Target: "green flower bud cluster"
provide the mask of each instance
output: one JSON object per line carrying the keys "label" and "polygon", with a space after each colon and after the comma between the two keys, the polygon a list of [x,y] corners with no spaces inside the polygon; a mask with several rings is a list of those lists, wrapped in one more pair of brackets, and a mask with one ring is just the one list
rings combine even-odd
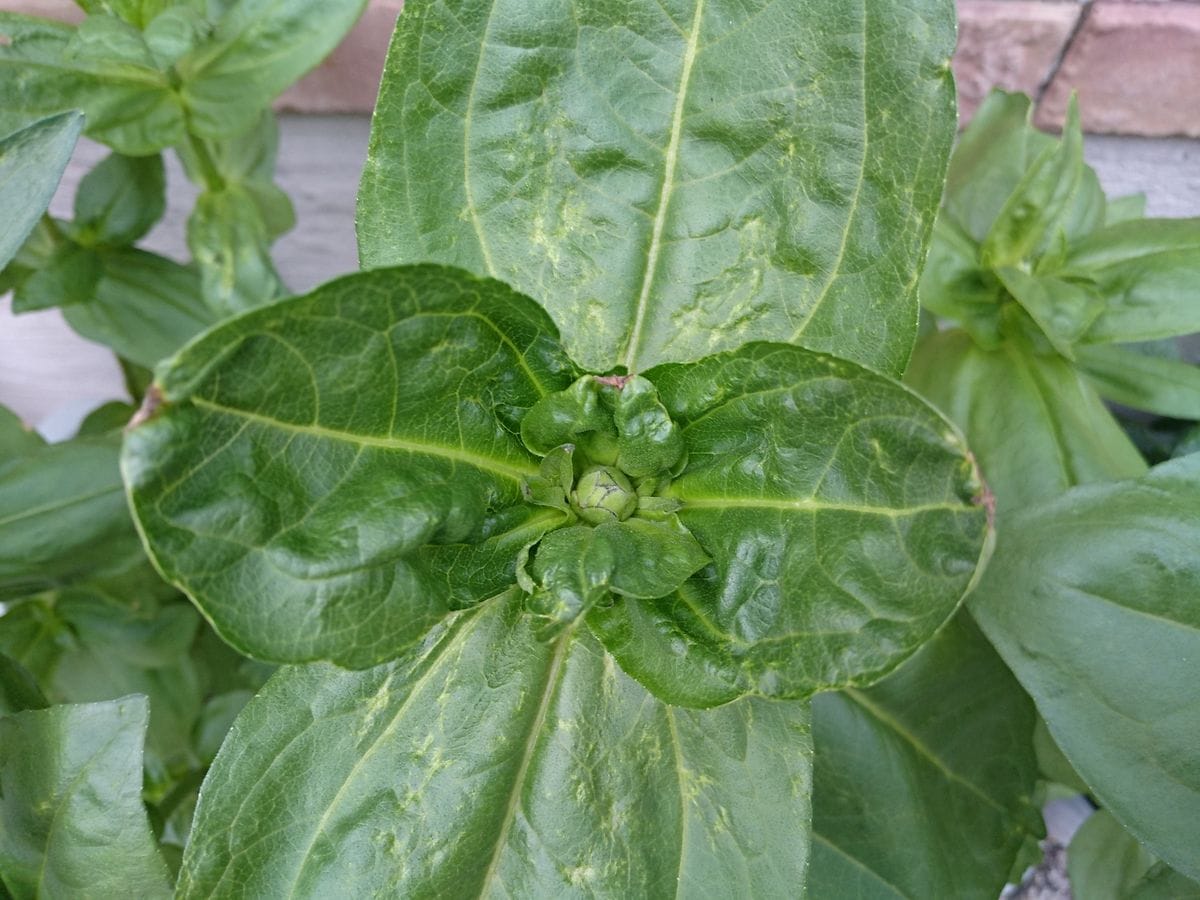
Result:
{"label": "green flower bud cluster", "polygon": [[626,475],[612,466],[589,466],[578,479],[570,496],[571,506],[583,521],[595,525],[611,521],[623,521],[631,516],[637,509],[638,501],[636,490]]}

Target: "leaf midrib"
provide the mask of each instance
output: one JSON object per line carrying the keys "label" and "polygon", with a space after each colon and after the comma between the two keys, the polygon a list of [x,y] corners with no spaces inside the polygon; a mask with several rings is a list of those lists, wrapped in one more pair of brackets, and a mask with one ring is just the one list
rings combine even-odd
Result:
{"label": "leaf midrib", "polygon": [[920,739],[900,722],[866,696],[860,691],[853,688],[845,688],[841,693],[912,747],[917,753],[931,764],[948,780],[962,787],[1007,819],[1011,814],[1006,808],[991,797],[981,788],[955,771]]}
{"label": "leaf midrib", "polygon": [[684,504],[684,509],[765,509],[783,511],[814,512],[827,511],[843,511],[899,518],[931,511],[969,512],[978,508],[966,504],[948,503],[929,503],[897,508],[827,502],[810,497],[791,500],[779,500],[768,498],[736,497],[702,497],[677,495]]}
{"label": "leaf midrib", "polygon": [[287,432],[347,443],[362,447],[373,447],[441,458],[452,462],[461,463],[518,482],[535,475],[537,471],[534,467],[519,467],[465,449],[433,444],[402,438],[355,434],[314,424],[308,425],[287,422],[262,414],[226,406],[198,396],[189,397],[189,402],[201,409],[242,419],[262,426]]}
{"label": "leaf midrib", "polygon": [[523,750],[520,764],[514,780],[495,842],[493,852],[479,888],[478,897],[486,898],[499,871],[499,865],[516,813],[532,759],[542,732],[551,702],[556,693],[560,674],[566,655],[567,648],[573,639],[575,630],[573,626],[566,629],[559,639],[547,669],[546,681],[539,701],[539,705]]}
{"label": "leaf midrib", "polygon": [[636,373],[636,357],[639,349],[662,246],[662,236],[674,186],[674,174],[678,159],[684,108],[698,46],[704,0],[697,0],[692,23],[685,50],[668,144],[665,154],[664,176],[648,249],[646,266],[634,316],[634,322],[626,348],[624,362],[628,373]]}

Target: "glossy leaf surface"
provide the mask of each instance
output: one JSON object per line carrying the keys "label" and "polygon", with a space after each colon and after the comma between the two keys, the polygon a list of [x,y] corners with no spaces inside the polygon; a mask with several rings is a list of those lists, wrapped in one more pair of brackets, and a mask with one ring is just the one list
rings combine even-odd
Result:
{"label": "glossy leaf surface", "polygon": [[45,119],[0,140],[0,269],[7,265],[20,248],[49,204],[72,152],[83,124],[82,118],[76,111]]}
{"label": "glossy leaf surface", "polygon": [[394,662],[358,674],[320,665],[281,671],[241,715],[207,780],[179,884],[179,896],[572,896],[793,896],[802,889],[807,852],[811,752],[807,706],[748,700],[705,714],[665,707],[620,671],[587,632],[569,629],[550,644],[536,639],[516,597],[510,595],[457,615],[432,631],[422,645]]}
{"label": "glossy leaf surface", "polygon": [[230,643],[251,655],[273,660],[331,659],[357,667],[387,659],[418,638],[450,609],[486,599],[513,584],[518,551],[562,520],[562,513],[523,503],[521,480],[537,473],[537,463],[510,428],[537,399],[574,381],[575,371],[558,349],[552,324],[540,308],[498,283],[431,266],[359,274],[239,318],[204,335],[159,371],[157,408],[127,438],[123,467],[136,513],[159,569],[192,596]]}
{"label": "glossy leaf surface", "polygon": [[128,697],[110,702],[32,710],[0,718],[0,875],[15,899],[31,898],[126,897],[163,898],[171,896],[166,868],[158,856],[142,803],[141,746],[148,716],[145,698]]}
{"label": "glossy leaf surface", "polygon": [[818,695],[813,701],[814,763],[814,840],[808,895],[814,898],[850,897],[923,900],[938,897],[996,899],[1025,837],[1040,832],[1040,817],[1032,798],[1039,771],[1031,743],[1036,713],[1030,700],[964,610],[892,675],[871,688]]}
{"label": "glossy leaf surface", "polygon": [[360,257],[366,266],[436,260],[498,277],[547,306],[570,354],[586,370],[605,374],[620,364],[635,373],[660,362],[692,360],[754,340],[795,341],[898,374],[907,359],[916,327],[915,275],[937,204],[955,118],[948,60],[954,41],[952,4],[943,0],[878,3],[679,0],[617,4],[596,0],[530,5],[519,0],[475,0],[452,4],[409,2],[398,22],[379,99],[358,207]]}
{"label": "glossy leaf surface", "polygon": [[1078,483],[1139,476],[1146,468],[1140,454],[1112,418],[1089,381],[1063,359],[1035,353],[1026,346],[1011,341],[994,351],[980,349],[964,331],[951,330],[928,336],[918,344],[905,380],[962,428],[993,492],[1000,514],[1045,500]]}
{"label": "glossy leaf surface", "polygon": [[1157,467],[1139,480],[1077,488],[1060,497],[1009,518],[988,573],[969,603],[984,632],[1037,703],[1058,745],[1106,809],[1165,861],[1195,878],[1200,872],[1195,852],[1200,809],[1200,759],[1196,754],[1196,736],[1200,731],[1200,709],[1194,690],[1195,659],[1200,658],[1200,529],[1195,512],[1200,502],[1200,456],[1192,455]]}
{"label": "glossy leaf surface", "polygon": [[[672,596],[658,601],[625,601],[630,609],[612,615],[656,621],[660,654],[687,654],[697,644],[733,686],[731,692],[802,698],[826,687],[869,683],[894,668],[947,621],[986,556],[990,530],[983,485],[959,435],[943,417],[902,386],[851,363],[786,345],[756,344],[690,364],[661,366],[647,373],[681,432],[688,450],[688,464],[666,493],[683,504],[677,516],[714,561]],[[634,673],[655,663],[636,659],[627,643],[628,629],[614,622],[605,627],[609,647]],[[687,704],[693,686],[673,680],[649,685],[663,699]],[[632,611],[638,605],[653,607],[653,612]]]}

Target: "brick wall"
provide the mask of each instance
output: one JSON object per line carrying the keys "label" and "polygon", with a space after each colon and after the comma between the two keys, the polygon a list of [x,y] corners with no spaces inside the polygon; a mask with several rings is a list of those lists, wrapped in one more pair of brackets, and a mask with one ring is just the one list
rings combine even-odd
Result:
{"label": "brick wall", "polygon": [[[964,118],[993,84],[1039,97],[1038,123],[1051,128],[1061,121],[1071,90],[1079,93],[1085,128],[1089,132],[1152,136],[1182,135],[1200,138],[1200,0],[958,0],[960,23],[959,49],[954,60]],[[300,112],[369,112],[373,107],[377,84],[393,23],[403,0],[374,0],[351,36],[324,65],[286,93],[280,101],[281,109]],[[0,0],[0,8],[66,18],[79,15],[71,0]]]}

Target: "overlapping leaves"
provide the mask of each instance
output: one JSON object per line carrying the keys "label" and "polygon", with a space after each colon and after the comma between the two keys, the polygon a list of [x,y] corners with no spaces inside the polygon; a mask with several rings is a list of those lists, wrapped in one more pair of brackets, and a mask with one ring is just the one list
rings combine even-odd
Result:
{"label": "overlapping leaves", "polygon": [[[612,513],[609,527],[585,521],[538,542],[546,532],[578,520],[579,503],[526,502],[544,467],[520,439],[522,418],[557,405],[577,376],[543,310],[498,283],[428,266],[363,273],[232,321],[191,345],[161,372],[155,399],[127,440],[123,465],[140,525],[163,574],[193,595],[226,638],[248,653],[284,662],[324,658],[359,667],[386,660],[418,640],[450,611],[495,596],[517,580],[521,553],[533,556],[524,576],[553,593],[599,590],[596,617],[599,632],[633,675],[670,701],[709,705],[747,693],[800,697],[826,686],[877,677],[909,654],[948,617],[972,579],[989,533],[981,483],[959,438],[942,418],[898,385],[847,362],[782,345],[757,345],[690,365],[652,369],[624,406],[641,410],[605,441],[603,413],[567,432],[597,462],[631,466],[647,496],[628,520]],[[721,685],[720,696],[697,697],[683,670],[696,666]],[[698,544],[675,575],[670,561],[680,540]],[[658,440],[634,440],[647,416],[663,425]],[[662,407],[642,409],[650,385],[657,385]],[[681,673],[663,682],[647,668],[677,667]],[[654,646],[630,653],[630,633]],[[567,475],[586,481],[568,458]]]}
{"label": "overlapping leaves", "polygon": [[996,489],[1000,509],[1017,508],[1089,480],[1136,477],[1145,470],[1140,455],[1101,403],[1101,397],[1153,412],[1186,419],[1200,418],[1200,369],[1143,342],[1200,331],[1200,317],[1192,289],[1199,272],[1200,220],[1140,219],[1140,204],[1106,200],[1093,171],[1083,163],[1078,113],[1072,105],[1061,141],[1036,131],[1029,123],[1029,98],[995,91],[980,109],[952,157],[945,204],[938,218],[921,288],[925,308],[958,327],[920,341],[906,379],[962,425]]}
{"label": "overlapping leaves", "polygon": [[1200,539],[1195,512],[1200,496],[1200,456],[1194,454],[1155,468],[1139,480],[1077,488],[1014,516],[998,545],[997,555],[970,608],[994,645],[1037,702],[1057,743],[1094,793],[1115,817],[1163,859],[1194,879],[1200,876],[1195,853],[1196,822],[1200,819],[1200,771],[1195,738],[1200,726],[1200,712],[1191,677],[1200,647],[1200,616],[1194,599],[1200,594]]}
{"label": "overlapping leaves", "polygon": [[807,707],[747,699],[712,712],[681,711],[660,702],[617,668],[592,636],[569,628],[549,643],[536,638],[517,591],[507,593],[436,625],[421,644],[388,664],[354,673],[323,664],[282,670],[238,721],[211,774],[181,873],[179,897],[220,896],[235,886],[251,895],[324,895],[559,896],[576,894],[770,896],[794,893],[804,881],[811,775]]}

